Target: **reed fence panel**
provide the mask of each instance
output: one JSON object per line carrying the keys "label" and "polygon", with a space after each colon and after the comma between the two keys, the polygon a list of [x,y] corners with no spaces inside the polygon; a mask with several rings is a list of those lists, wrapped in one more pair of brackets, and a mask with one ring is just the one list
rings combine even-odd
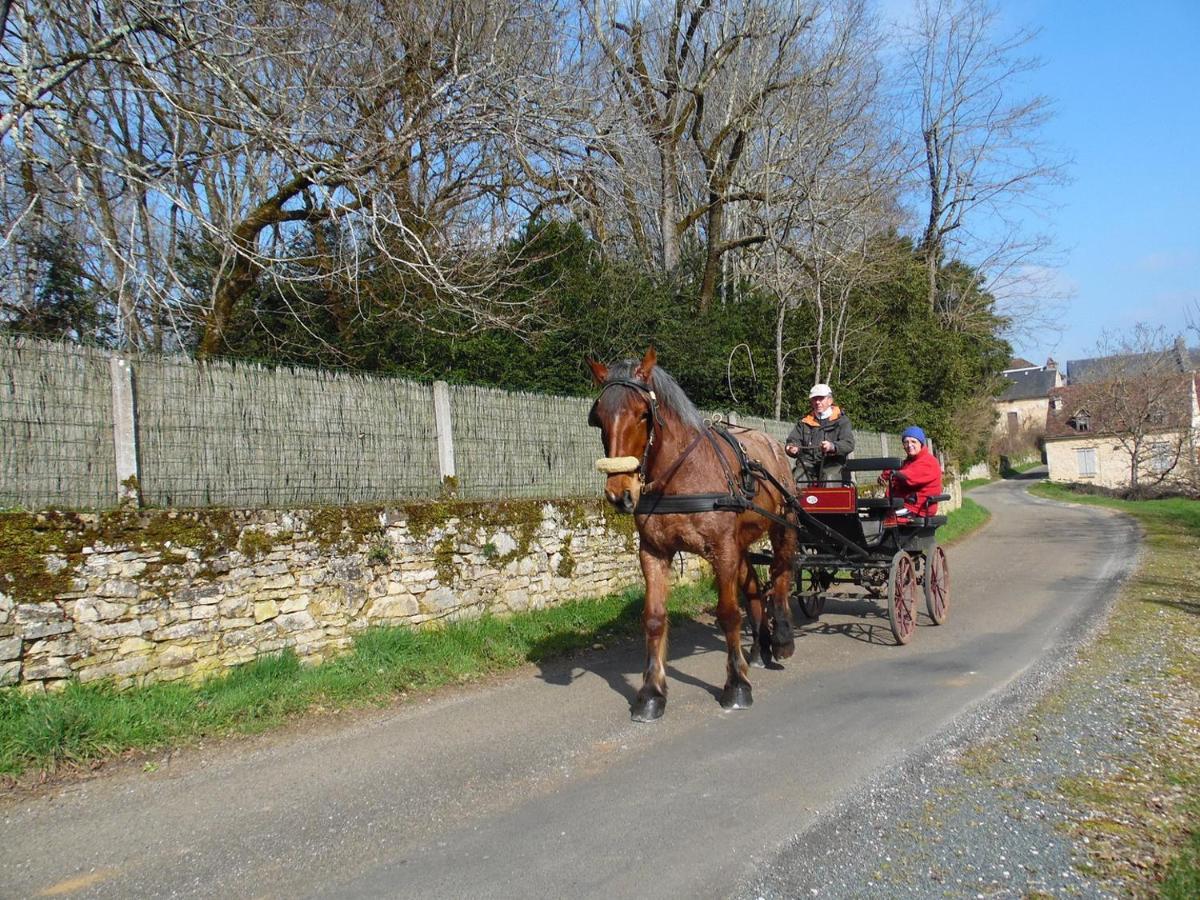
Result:
{"label": "reed fence panel", "polygon": [[113,439],[112,391],[108,355],[95,349],[33,340],[7,338],[0,341],[0,508],[92,508],[112,505],[118,492]]}

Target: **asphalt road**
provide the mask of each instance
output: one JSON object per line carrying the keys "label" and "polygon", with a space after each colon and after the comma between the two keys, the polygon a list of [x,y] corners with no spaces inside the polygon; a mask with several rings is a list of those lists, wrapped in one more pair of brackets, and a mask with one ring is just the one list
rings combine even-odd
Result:
{"label": "asphalt road", "polygon": [[724,712],[717,703],[725,659],[716,627],[690,626],[671,635],[670,698],[665,719],[649,726],[629,722],[629,706],[640,677],[640,647],[631,643],[518,673],[498,684],[209,750],[185,751],[153,772],[127,771],[0,807],[0,896],[445,897],[710,897],[731,895],[769,864],[780,849],[868,780],[885,779],[961,720],[995,705],[1024,674],[1085,635],[1133,564],[1138,538],[1135,524],[1103,510],[1054,504],[1029,497],[1020,482],[1002,482],[972,494],[994,512],[985,529],[949,551],[953,603],[949,623],[935,628],[925,619],[908,647],[893,646],[883,608],[865,600],[830,601],[821,622],[804,625],[786,670],[752,671],[755,705],[748,711]]}

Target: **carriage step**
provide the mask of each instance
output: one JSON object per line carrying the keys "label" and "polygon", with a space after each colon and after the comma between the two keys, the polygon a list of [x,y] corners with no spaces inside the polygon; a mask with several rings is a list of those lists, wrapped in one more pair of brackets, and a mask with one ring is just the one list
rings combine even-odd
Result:
{"label": "carriage step", "polygon": [[750,562],[755,565],[770,565],[773,560],[772,554],[764,551],[751,551],[748,555]]}

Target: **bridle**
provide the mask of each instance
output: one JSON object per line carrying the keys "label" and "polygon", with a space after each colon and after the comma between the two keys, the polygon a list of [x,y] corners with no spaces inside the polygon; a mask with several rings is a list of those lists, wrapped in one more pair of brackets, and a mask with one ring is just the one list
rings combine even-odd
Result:
{"label": "bridle", "polygon": [[650,415],[647,426],[648,430],[647,439],[641,458],[631,457],[604,457],[596,461],[597,470],[608,475],[617,474],[637,473],[640,482],[644,484],[647,461],[656,436],[656,423],[659,428],[666,427],[659,411],[657,397],[653,389],[641,382],[630,379],[613,379],[604,383],[589,415],[589,420],[596,419],[596,410],[603,395],[610,387],[626,387],[644,394],[649,406]]}

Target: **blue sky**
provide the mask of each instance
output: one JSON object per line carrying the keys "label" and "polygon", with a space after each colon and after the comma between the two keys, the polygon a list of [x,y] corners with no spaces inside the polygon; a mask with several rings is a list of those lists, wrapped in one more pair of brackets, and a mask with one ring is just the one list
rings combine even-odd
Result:
{"label": "blue sky", "polygon": [[[1014,352],[1039,364],[1051,355],[1060,362],[1093,355],[1103,331],[1121,334],[1138,322],[1164,327],[1170,337],[1184,330],[1187,308],[1200,304],[1200,0],[1150,0],[1141,4],[1071,0],[1010,0],[1000,6],[1008,23],[1042,29],[1032,49],[1045,65],[1027,80],[1030,90],[1052,98],[1057,114],[1046,127],[1045,138],[1072,160],[1069,185],[1052,190],[1050,219],[1035,224],[1055,237],[1064,254],[1054,280],[1070,294],[1060,317],[1062,334],[1042,331],[1014,339]],[[1200,345],[1200,335],[1186,335],[1190,347]]]}

